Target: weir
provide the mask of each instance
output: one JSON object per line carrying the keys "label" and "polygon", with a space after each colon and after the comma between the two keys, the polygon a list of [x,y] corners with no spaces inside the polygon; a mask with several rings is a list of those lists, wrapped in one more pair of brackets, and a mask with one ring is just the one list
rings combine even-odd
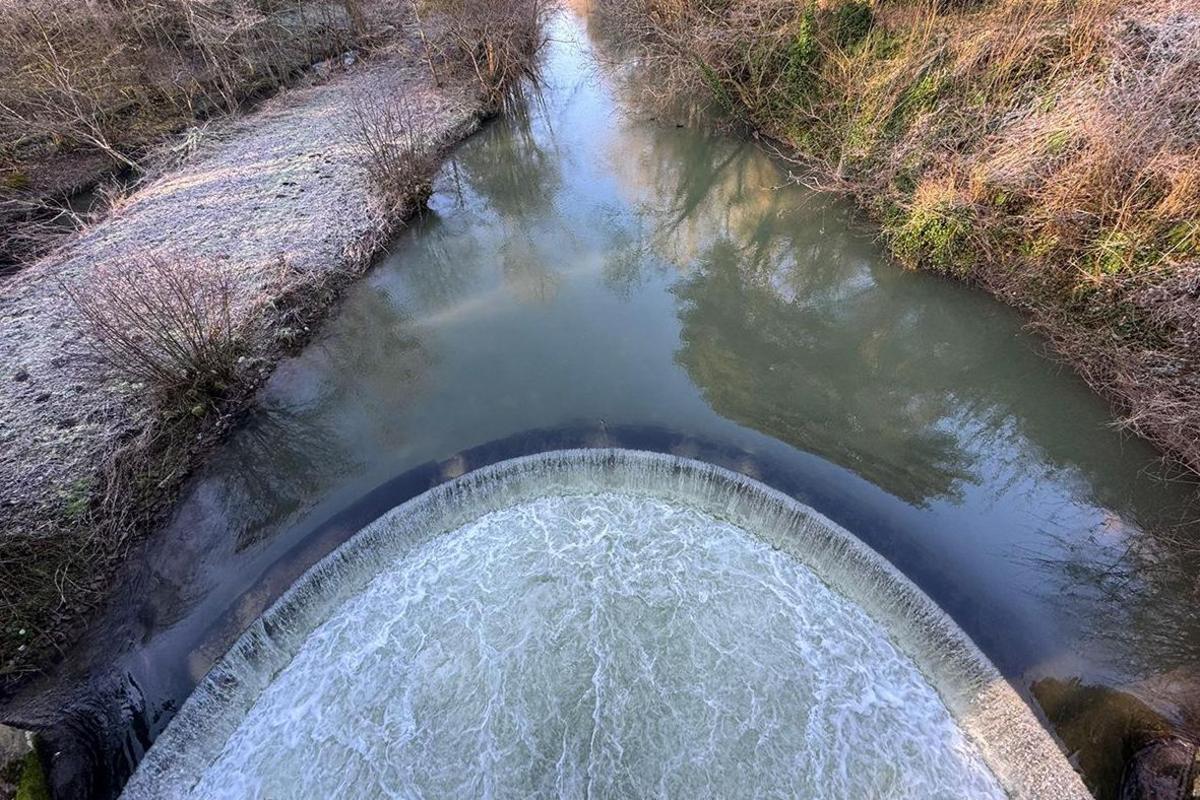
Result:
{"label": "weir", "polygon": [[726,469],[670,455],[624,450],[571,450],[511,459],[443,484],[383,515],[307,572],[216,664],[146,756],[121,797],[374,796],[738,796],[1012,798],[1090,798],[1050,735],[967,636],[917,587],[849,532],[787,496]]}

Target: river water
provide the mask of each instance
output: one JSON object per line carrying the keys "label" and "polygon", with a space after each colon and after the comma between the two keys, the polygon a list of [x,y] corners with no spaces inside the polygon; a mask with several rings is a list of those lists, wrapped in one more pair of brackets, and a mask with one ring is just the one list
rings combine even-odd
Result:
{"label": "river water", "polygon": [[261,394],[262,407],[193,482],[168,529],[148,543],[118,605],[55,678],[54,704],[61,704],[64,681],[92,687],[50,739],[63,755],[58,781],[111,795],[214,659],[296,576],[373,517],[430,485],[501,458],[560,447],[618,446],[670,452],[729,466],[796,497],[841,524],[889,559],[953,616],[1065,741],[1095,792],[1111,797],[1132,741],[1161,724],[1191,725],[1196,715],[1196,563],[1185,544],[1193,536],[1194,487],[1162,479],[1154,450],[1113,430],[1109,409],[1074,376],[1048,358],[1014,312],[971,288],[896,267],[848,204],[789,183],[787,169],[752,142],[658,120],[623,102],[623,90],[596,51],[585,19],[566,15],[555,23],[540,95],[460,146],[437,180],[428,214],[397,238],[375,269],[349,293],[311,346],[279,368]]}

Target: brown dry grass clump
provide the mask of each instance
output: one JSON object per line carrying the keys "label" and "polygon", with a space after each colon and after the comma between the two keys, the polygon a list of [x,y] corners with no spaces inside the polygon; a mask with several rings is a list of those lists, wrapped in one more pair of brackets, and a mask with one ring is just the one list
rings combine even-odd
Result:
{"label": "brown dry grass clump", "polygon": [[611,0],[601,9],[608,22],[636,35],[644,67],[655,71],[660,99],[681,95],[706,100],[788,145],[821,184],[852,193],[881,221],[886,238],[899,261],[982,284],[1007,301],[1023,307],[1091,385],[1117,403],[1127,424],[1200,472],[1200,2],[1194,0],[981,0],[977,2],[869,2],[865,0],[733,0],[721,4],[686,0]]}
{"label": "brown dry grass clump", "polygon": [[191,263],[155,255],[134,255],[119,265],[103,266],[89,274],[86,282],[65,289],[86,328],[87,355],[104,379],[112,377],[140,386],[172,413],[182,406],[199,417],[207,403],[222,396],[235,381],[237,360],[242,344],[232,313],[234,283],[227,270],[205,263]]}

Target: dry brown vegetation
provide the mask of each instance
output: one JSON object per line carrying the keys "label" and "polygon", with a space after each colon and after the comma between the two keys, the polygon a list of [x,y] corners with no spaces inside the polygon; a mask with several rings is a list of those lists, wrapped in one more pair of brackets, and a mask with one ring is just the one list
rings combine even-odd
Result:
{"label": "dry brown vegetation", "polygon": [[[537,83],[539,57],[545,43],[545,24],[552,0],[498,0],[482,3],[471,0],[417,0],[411,7],[411,20],[435,83],[450,74],[466,72],[479,88],[488,112],[498,112],[527,85]],[[343,133],[352,141],[379,200],[393,212],[405,217],[414,203],[421,204],[431,191],[432,151],[427,145],[429,134],[405,97],[379,92],[352,96],[350,120]]]}
{"label": "dry brown vegetation", "polygon": [[430,181],[434,171],[432,163],[436,156],[428,142],[430,135],[424,124],[424,117],[414,112],[406,98],[391,94],[367,93],[350,97],[350,119],[345,134],[357,150],[379,201],[389,208],[389,212],[405,216],[415,204],[422,204],[432,190]]}
{"label": "dry brown vegetation", "polygon": [[[413,20],[434,78],[439,79],[442,71],[467,71],[478,86],[490,111],[498,111],[526,85],[537,83],[539,55],[545,43],[545,21],[551,7],[549,0],[499,0],[482,4],[473,0],[420,0],[413,7]],[[431,153],[420,115],[415,115],[405,97],[376,93],[351,97],[351,118],[345,134],[354,144],[379,198],[396,213],[406,214],[414,201],[420,202],[430,193]]]}
{"label": "dry brown vegetation", "polygon": [[118,161],[127,161],[129,151],[144,143],[143,135],[216,110],[232,110],[252,93],[277,86],[294,70],[351,46],[353,34],[349,9],[356,8],[356,1],[315,3],[291,0],[0,0],[0,66],[6,78],[0,88],[0,152],[12,157],[25,147],[88,147],[100,150]]}
{"label": "dry brown vegetation", "polygon": [[1200,471],[1200,2],[1189,0],[982,0],[978,2],[866,2],[862,0],[729,0],[713,3],[694,0],[613,0],[603,3],[606,20],[638,38],[641,67],[655,71],[659,96],[704,98],[771,136],[811,169],[809,180],[852,193],[879,219],[892,250],[903,263],[977,282],[1022,308],[1091,384],[1119,405],[1126,423],[1195,471]]}
{"label": "dry brown vegetation", "polygon": [[104,373],[139,386],[172,412],[182,409],[199,417],[212,399],[221,397],[235,381],[237,360],[242,343],[232,315],[234,284],[228,272],[212,265],[187,262],[155,255],[133,256],[121,264],[100,267],[77,286],[65,288],[86,327],[86,351],[92,364]]}
{"label": "dry brown vegetation", "polygon": [[368,15],[358,0],[0,0],[0,157],[0,217],[10,229],[0,242],[0,261],[15,262],[36,252],[39,238],[17,229],[16,221],[45,218],[44,204],[92,183],[107,170],[135,167],[140,154],[164,135],[213,114],[234,111],[250,99],[274,90],[307,66],[368,40]]}
{"label": "dry brown vegetation", "polygon": [[76,379],[116,385],[116,393],[138,398],[139,414],[122,434],[107,441],[89,472],[58,488],[56,497],[45,498],[53,516],[17,520],[23,527],[4,526],[0,560],[0,641],[6,659],[0,663],[0,676],[33,668],[47,658],[47,648],[62,646],[65,630],[107,594],[109,571],[158,517],[162,497],[184,477],[196,454],[214,443],[254,387],[255,370],[271,342],[270,330],[288,322],[288,314],[320,301],[312,297],[292,298],[316,286],[315,279],[295,275],[280,264],[278,284],[249,295],[236,293],[238,285],[224,265],[149,253],[133,253],[117,262],[103,264],[62,287],[82,334],[71,357]]}
{"label": "dry brown vegetation", "polygon": [[111,0],[0,0],[0,147],[0,270],[11,270],[41,253],[84,221],[64,206],[64,199],[117,169],[138,172],[143,154],[166,135],[215,114],[231,112],[285,84],[310,65],[354,48],[385,42],[400,30],[414,30],[424,44],[430,69],[467,71],[479,81],[492,107],[499,109],[523,80],[534,78],[549,0]]}
{"label": "dry brown vegetation", "polygon": [[[459,68],[466,66],[471,69],[493,108],[500,109],[523,82],[536,82],[538,59],[545,42],[545,22],[554,0],[490,0],[486,3],[475,0],[418,0],[417,14],[424,30],[423,36],[433,60]],[[433,25],[423,24],[431,15]]]}

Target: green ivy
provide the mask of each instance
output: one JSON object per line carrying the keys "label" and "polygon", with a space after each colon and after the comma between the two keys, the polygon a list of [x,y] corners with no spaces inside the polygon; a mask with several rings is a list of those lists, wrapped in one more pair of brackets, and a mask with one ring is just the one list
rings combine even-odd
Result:
{"label": "green ivy", "polygon": [[834,41],[842,48],[850,48],[862,41],[870,30],[873,22],[873,14],[870,4],[864,0],[851,0],[839,6],[834,12],[832,25]]}

